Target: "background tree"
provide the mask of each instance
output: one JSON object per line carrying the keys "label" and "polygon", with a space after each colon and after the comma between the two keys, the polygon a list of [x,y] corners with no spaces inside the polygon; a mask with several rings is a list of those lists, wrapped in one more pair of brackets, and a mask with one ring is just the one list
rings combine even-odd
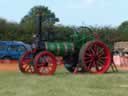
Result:
{"label": "background tree", "polygon": [[43,30],[41,31],[46,32],[48,28],[53,26],[55,23],[59,21],[59,20],[52,11],[47,8],[49,7],[41,6],[36,6],[32,8],[31,8],[28,14],[23,17],[20,23],[20,25],[24,31],[25,32],[23,37],[21,38],[24,40],[28,42],[30,42],[26,39],[29,38],[31,39],[29,39],[31,42],[32,36],[35,32],[35,25],[36,27],[35,22],[36,22],[35,19],[38,12],[41,12],[43,17],[42,20],[42,26]]}
{"label": "background tree", "polygon": [[19,24],[18,24],[15,22],[9,22],[4,19],[0,18],[0,39],[3,40],[17,40],[18,38],[17,37],[19,30],[18,31]]}
{"label": "background tree", "polygon": [[120,38],[120,42],[121,40],[124,41],[128,41],[128,21],[124,21],[118,28]]}
{"label": "background tree", "polygon": [[6,30],[6,20],[2,18],[0,18],[0,36],[1,40],[4,40],[5,36],[6,32],[5,34]]}

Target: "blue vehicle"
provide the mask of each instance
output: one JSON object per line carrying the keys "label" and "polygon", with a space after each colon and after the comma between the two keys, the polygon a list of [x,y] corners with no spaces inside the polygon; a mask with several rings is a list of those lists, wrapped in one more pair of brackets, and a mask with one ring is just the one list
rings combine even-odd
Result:
{"label": "blue vehicle", "polygon": [[29,50],[31,50],[31,46],[25,43],[18,41],[0,41],[0,59],[11,59],[18,60],[23,53]]}

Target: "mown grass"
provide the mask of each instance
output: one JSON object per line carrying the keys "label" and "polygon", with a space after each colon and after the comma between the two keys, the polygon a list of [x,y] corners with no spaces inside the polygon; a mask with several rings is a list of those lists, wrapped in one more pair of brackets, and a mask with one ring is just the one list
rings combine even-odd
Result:
{"label": "mown grass", "polygon": [[43,77],[36,75],[26,75],[19,72],[18,73],[14,72],[0,72],[0,96],[128,96],[128,72],[109,73],[101,75],[83,74],[73,75],[69,73],[64,69],[57,69],[57,72],[54,74],[56,75]]}

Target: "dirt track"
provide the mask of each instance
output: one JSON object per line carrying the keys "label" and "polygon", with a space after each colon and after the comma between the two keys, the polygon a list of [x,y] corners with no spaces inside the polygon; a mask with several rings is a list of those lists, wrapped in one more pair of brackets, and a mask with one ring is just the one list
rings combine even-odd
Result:
{"label": "dirt track", "polygon": [[0,61],[0,71],[18,71],[18,62],[16,61]]}
{"label": "dirt track", "polygon": [[[19,70],[18,65],[18,61],[1,61],[0,59],[0,71],[14,71],[18,72]],[[128,72],[128,66],[118,66],[117,68],[120,70],[127,70]]]}

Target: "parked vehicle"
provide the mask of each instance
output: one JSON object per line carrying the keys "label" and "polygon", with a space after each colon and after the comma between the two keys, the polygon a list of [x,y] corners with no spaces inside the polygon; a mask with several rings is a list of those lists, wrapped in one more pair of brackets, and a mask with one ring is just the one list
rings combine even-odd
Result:
{"label": "parked vehicle", "polygon": [[31,50],[31,46],[28,44],[18,41],[0,41],[0,59],[12,59],[16,60],[20,58],[21,55],[25,52],[29,50]]}

